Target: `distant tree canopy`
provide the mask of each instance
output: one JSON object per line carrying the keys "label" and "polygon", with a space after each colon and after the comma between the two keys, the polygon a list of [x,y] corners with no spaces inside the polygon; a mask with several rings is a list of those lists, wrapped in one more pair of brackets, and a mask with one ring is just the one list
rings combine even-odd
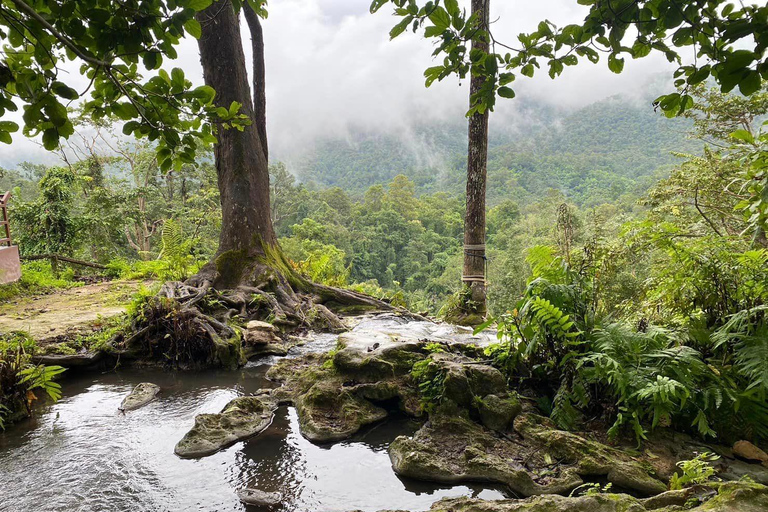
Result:
{"label": "distant tree canopy", "polygon": [[[658,51],[670,61],[680,65],[675,73],[676,85],[681,91],[658,97],[657,104],[669,116],[677,115],[694,105],[687,88],[703,82],[711,76],[720,86],[723,93],[738,87],[742,94],[749,95],[759,90],[768,73],[765,51],[768,46],[768,6],[718,0],[576,0],[580,4],[590,7],[583,23],[558,27],[548,20],[542,21],[534,32],[519,34],[516,42],[501,41],[494,36],[492,23],[487,31],[482,29],[480,21],[459,7],[459,0],[373,0],[370,9],[373,13],[390,3],[394,5],[394,14],[403,19],[389,32],[392,39],[410,28],[415,32],[423,30],[423,36],[436,40],[434,56],[443,58],[441,63],[425,70],[426,85],[453,75],[463,78],[469,74],[485,76],[484,87],[473,96],[468,115],[493,109],[497,97],[513,98],[515,94],[510,85],[518,74],[531,77],[545,64],[552,79],[560,75],[566,66],[576,65],[582,57],[596,64],[602,53],[606,55],[609,69],[618,74],[624,69],[624,55],[637,59]],[[488,52],[477,48],[471,49],[469,43],[478,39],[489,41]],[[695,59],[692,64],[686,63],[680,52],[688,47]]]}
{"label": "distant tree canopy", "polygon": [[[124,121],[123,133],[157,142],[159,166],[164,170],[193,162],[199,146],[216,142],[212,123],[241,126],[249,121],[238,113],[240,105],[234,104],[227,108],[213,106],[215,91],[209,86],[193,87],[181,68],[175,68],[169,73],[161,67],[165,60],[177,58],[176,46],[185,35],[201,37],[201,26],[194,16],[211,5],[212,0],[127,0],[118,2],[94,0],[10,0],[0,3],[0,41],[4,45],[0,55],[0,142],[12,143],[12,134],[20,129],[17,123],[2,119],[6,112],[16,110],[20,103],[23,107],[23,133],[28,136],[41,135],[45,148],[51,150],[75,131],[66,106],[90,93],[90,97],[82,103],[84,112],[96,120],[108,116]],[[74,82],[61,66],[68,61],[80,63],[80,73],[91,81],[84,91],[75,91]],[[264,0],[250,0],[251,6],[263,16]]]}

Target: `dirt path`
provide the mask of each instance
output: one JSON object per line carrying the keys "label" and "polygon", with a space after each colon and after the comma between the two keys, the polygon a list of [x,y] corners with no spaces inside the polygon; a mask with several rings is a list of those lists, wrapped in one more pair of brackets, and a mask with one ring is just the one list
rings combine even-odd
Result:
{"label": "dirt path", "polygon": [[38,341],[54,338],[75,329],[89,326],[97,321],[123,313],[133,294],[143,285],[149,285],[151,282],[131,281],[114,281],[83,286],[39,296],[22,298],[10,303],[0,304],[0,333],[19,330],[27,332]]}

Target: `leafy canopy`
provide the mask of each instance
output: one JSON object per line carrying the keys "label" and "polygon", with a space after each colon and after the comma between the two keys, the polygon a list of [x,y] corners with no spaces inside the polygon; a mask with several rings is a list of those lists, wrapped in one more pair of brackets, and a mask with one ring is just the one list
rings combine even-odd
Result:
{"label": "leafy canopy", "polygon": [[[123,133],[157,142],[158,158],[162,171],[193,162],[196,151],[202,146],[216,142],[214,126],[243,128],[250,121],[238,113],[240,106],[236,102],[226,107],[214,105],[215,90],[208,86],[193,87],[181,68],[173,68],[170,73],[161,68],[165,60],[177,58],[176,46],[186,34],[199,39],[202,33],[201,21],[194,16],[212,4],[212,0],[3,0],[0,4],[0,142],[11,143],[13,133],[20,129],[17,123],[1,119],[8,112],[23,106],[23,133],[28,136],[41,135],[45,149],[53,150],[75,130],[67,107],[82,98],[84,113],[97,120],[108,117],[124,121]],[[68,61],[80,63],[80,72],[91,81],[85,91],[77,91],[61,65]],[[265,0],[249,0],[249,6],[262,16],[266,16]],[[240,0],[232,1],[236,10],[243,6]]]}
{"label": "leafy canopy", "polygon": [[[582,23],[558,27],[549,20],[542,21],[534,32],[519,34],[515,43],[498,41],[494,36],[492,26],[483,26],[480,17],[460,8],[458,0],[373,0],[370,9],[373,13],[390,3],[394,5],[394,14],[402,19],[389,33],[393,39],[410,28],[415,32],[423,30],[423,36],[437,41],[433,56],[444,58],[441,63],[425,70],[426,86],[453,74],[463,78],[469,73],[486,77],[483,86],[472,98],[468,115],[494,109],[496,97],[513,98],[515,94],[510,85],[518,74],[531,77],[543,66],[547,66],[550,77],[558,77],[566,66],[573,66],[584,58],[596,64],[602,54],[606,55],[609,69],[617,74],[623,70],[626,55],[634,59],[645,57],[654,51],[663,53],[669,61],[680,65],[675,73],[676,85],[682,91],[659,97],[655,102],[669,116],[677,115],[692,105],[693,100],[687,93],[687,87],[701,83],[711,76],[725,93],[737,88],[746,96],[759,90],[768,73],[765,51],[768,44],[768,6],[718,0],[576,0],[590,9]],[[693,65],[684,63],[680,51],[688,47],[696,57]],[[470,49],[470,41],[488,41],[490,50]]]}

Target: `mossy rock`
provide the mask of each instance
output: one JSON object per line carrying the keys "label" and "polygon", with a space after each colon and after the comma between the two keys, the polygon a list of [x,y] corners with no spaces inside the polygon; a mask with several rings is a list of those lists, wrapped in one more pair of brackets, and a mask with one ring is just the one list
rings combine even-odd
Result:
{"label": "mossy rock", "polygon": [[572,464],[576,466],[578,474],[582,476],[604,476],[612,483],[623,488],[630,489],[644,495],[653,495],[666,491],[666,485],[650,473],[654,472],[649,465],[636,460],[626,453],[598,442],[589,440],[573,433],[560,430],[547,418],[532,414],[522,414],[517,417],[514,423],[514,429],[528,441],[544,447],[550,456],[566,464]]}
{"label": "mossy rock", "polygon": [[536,448],[510,442],[500,438],[468,418],[443,406],[439,411],[432,415],[431,420],[412,437],[400,436],[390,445],[389,453],[394,471],[400,476],[449,484],[476,481],[505,485],[515,493],[526,496],[550,493],[564,493],[583,483],[580,477],[570,468],[556,468],[552,470],[533,472],[526,469],[525,462],[545,468],[546,463],[537,452]]}
{"label": "mossy rock", "polygon": [[494,394],[490,394],[475,400],[475,405],[478,410],[481,421],[483,425],[492,430],[503,432],[508,430],[514,420],[522,412],[522,406],[516,393],[512,392],[507,396],[502,397]]}
{"label": "mossy rock", "polygon": [[210,455],[238,441],[251,437],[265,430],[271,423],[276,405],[275,401],[270,397],[269,392],[263,392],[258,395],[238,397],[229,402],[220,414],[201,414],[195,417],[195,426],[179,441],[175,448],[175,453],[181,457],[188,458],[195,458]]}
{"label": "mossy rock", "polygon": [[147,404],[156,398],[160,391],[160,387],[152,383],[139,383],[132,391],[122,402],[118,409],[121,411],[129,411],[137,409]]}
{"label": "mossy rock", "polygon": [[362,426],[382,420],[387,416],[387,412],[368,401],[343,388],[342,383],[336,379],[318,381],[306,392],[295,397],[294,402],[299,418],[299,422],[302,435],[312,442],[323,443],[338,441],[349,437],[359,430]]}
{"label": "mossy rock", "polygon": [[377,332],[348,332],[340,335],[338,339],[338,349],[333,358],[333,363],[339,372],[354,377],[362,382],[372,382],[407,374],[411,371],[414,363],[426,357],[422,343],[415,339],[404,339],[388,334]]}
{"label": "mossy rock", "polygon": [[[645,512],[649,511],[660,512],[762,512],[768,509],[768,487],[744,482],[714,483],[678,491],[671,491],[652,499],[640,500],[629,495],[608,493],[573,497],[554,495],[545,495],[532,497],[525,499],[488,500],[466,497],[442,499],[431,506],[430,512]],[[707,495],[706,501],[698,502],[694,497]],[[406,512],[404,511],[379,511],[383,512]]]}
{"label": "mossy rock", "polygon": [[603,494],[599,495],[576,497],[567,497],[555,495],[538,496],[522,500],[507,500],[487,501],[468,497],[444,499],[434,504],[430,510],[434,512],[645,512],[644,508],[631,496],[620,494]]}
{"label": "mossy rock", "polygon": [[476,361],[461,355],[443,352],[430,354],[430,358],[436,365],[438,371],[443,373],[445,377],[443,383],[444,390],[442,396],[444,400],[450,400],[463,408],[470,409],[476,405],[476,399],[491,395],[506,395],[508,390],[506,380],[499,370],[489,365],[476,363]]}

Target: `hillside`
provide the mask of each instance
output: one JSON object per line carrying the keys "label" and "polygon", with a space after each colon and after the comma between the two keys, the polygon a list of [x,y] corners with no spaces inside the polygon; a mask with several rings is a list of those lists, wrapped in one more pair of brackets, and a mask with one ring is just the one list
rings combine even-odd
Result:
{"label": "hillside", "polygon": [[[676,161],[671,152],[697,152],[697,145],[685,137],[688,121],[681,119],[669,119],[653,111],[650,102],[631,102],[613,97],[574,111],[557,111],[541,105],[529,105],[522,110],[525,120],[512,129],[505,118],[493,118],[489,158],[489,202],[494,205],[504,198],[512,198],[524,204],[551,188],[560,189],[576,203],[590,205],[614,200],[622,194],[645,189],[657,171],[668,167]],[[462,193],[464,188],[466,131],[463,122],[447,125],[418,126],[408,133],[398,135],[361,131],[343,139],[333,138],[319,141],[311,151],[290,168],[302,181],[313,182],[323,187],[339,186],[353,194],[360,194],[373,184],[389,182],[395,175],[404,174],[415,182],[417,193],[449,192]]]}

